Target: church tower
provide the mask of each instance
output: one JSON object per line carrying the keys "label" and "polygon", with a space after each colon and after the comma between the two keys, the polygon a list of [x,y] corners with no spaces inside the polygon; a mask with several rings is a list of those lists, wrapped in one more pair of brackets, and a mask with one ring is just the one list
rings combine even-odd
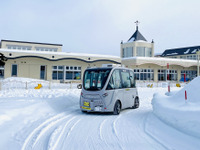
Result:
{"label": "church tower", "polygon": [[153,39],[151,43],[147,42],[147,41],[143,35],[139,32],[138,26],[139,22],[137,20],[136,23],[136,30],[132,36],[129,39],[126,43],[121,42],[121,48],[120,52],[121,58],[134,57],[154,57],[154,44]]}

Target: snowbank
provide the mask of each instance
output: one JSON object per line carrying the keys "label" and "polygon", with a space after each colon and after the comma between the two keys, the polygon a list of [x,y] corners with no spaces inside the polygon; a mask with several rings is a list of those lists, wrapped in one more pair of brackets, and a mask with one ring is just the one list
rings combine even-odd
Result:
{"label": "snowbank", "polygon": [[[153,113],[166,123],[169,124],[175,128],[190,135],[200,138],[200,118],[199,120],[200,112],[200,91],[199,93],[200,85],[200,77],[197,77],[188,84],[178,92],[171,96],[162,95],[157,93],[153,95],[152,103],[153,109]],[[187,91],[187,102],[185,99],[185,91]]]}

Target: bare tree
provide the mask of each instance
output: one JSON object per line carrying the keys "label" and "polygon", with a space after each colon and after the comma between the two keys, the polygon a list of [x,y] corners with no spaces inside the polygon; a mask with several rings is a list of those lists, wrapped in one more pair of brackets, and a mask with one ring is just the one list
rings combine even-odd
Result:
{"label": "bare tree", "polygon": [[7,61],[7,59],[1,52],[0,55],[0,65],[5,65],[5,61]]}

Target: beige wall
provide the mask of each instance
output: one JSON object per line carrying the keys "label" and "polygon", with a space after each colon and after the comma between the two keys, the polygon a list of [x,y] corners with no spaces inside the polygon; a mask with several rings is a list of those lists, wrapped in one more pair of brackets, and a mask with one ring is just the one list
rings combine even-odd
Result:
{"label": "beige wall", "polygon": [[104,64],[109,64],[112,62],[108,61],[104,61],[89,63],[77,60],[67,60],[51,61],[38,58],[21,58],[17,59],[9,59],[6,62],[4,72],[5,70],[4,77],[5,78],[11,77],[11,72],[12,64],[17,64],[18,66],[17,78],[18,77],[22,77],[29,78],[40,79],[40,66],[43,65],[47,66],[46,73],[47,80],[51,81],[52,79],[52,66],[80,66],[81,68],[81,76],[83,76],[83,74],[84,70],[88,67],[101,67],[103,63]]}

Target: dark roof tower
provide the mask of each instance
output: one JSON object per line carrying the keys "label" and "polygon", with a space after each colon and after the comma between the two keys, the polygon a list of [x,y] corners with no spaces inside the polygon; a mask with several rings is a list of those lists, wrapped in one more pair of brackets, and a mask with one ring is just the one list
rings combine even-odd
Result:
{"label": "dark roof tower", "polygon": [[134,34],[129,38],[128,42],[139,41],[139,40],[146,41],[147,41],[141,33],[139,32],[138,27],[139,21],[134,22],[136,23],[136,30]]}

